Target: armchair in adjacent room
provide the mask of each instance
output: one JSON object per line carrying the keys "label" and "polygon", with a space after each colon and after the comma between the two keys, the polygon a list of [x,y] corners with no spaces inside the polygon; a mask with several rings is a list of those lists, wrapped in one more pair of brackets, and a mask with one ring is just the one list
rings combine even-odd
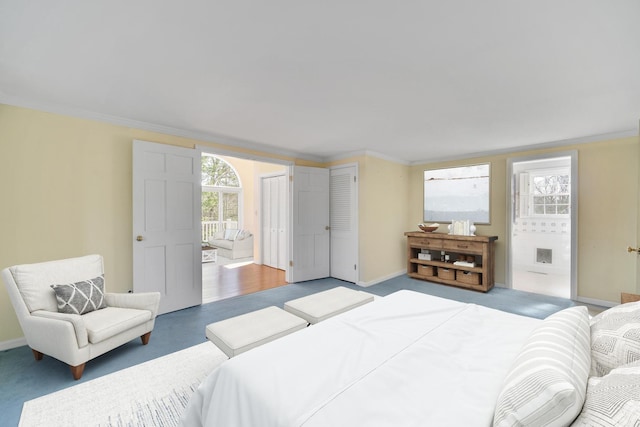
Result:
{"label": "armchair in adjacent room", "polygon": [[41,360],[45,354],[68,364],[76,381],[82,376],[86,362],[137,337],[141,337],[143,345],[147,344],[154,326],[160,300],[160,293],[105,293],[104,288],[104,275],[103,258],[99,254],[80,257],[32,264],[18,265],[4,269],[1,274],[27,342],[37,360]]}

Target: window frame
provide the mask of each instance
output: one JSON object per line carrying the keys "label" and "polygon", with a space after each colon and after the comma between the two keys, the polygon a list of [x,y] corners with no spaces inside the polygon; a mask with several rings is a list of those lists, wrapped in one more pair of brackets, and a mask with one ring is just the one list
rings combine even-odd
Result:
{"label": "window frame", "polygon": [[[526,204],[526,208],[521,210],[521,218],[552,219],[566,219],[570,218],[571,212],[571,172],[569,168],[546,168],[531,170],[527,171],[525,175],[527,180],[526,183],[526,193],[519,195]],[[556,193],[541,196],[567,196],[569,199],[568,204],[568,212],[565,214],[556,214],[537,213],[534,211],[536,203],[534,203],[534,197],[541,197],[538,195],[534,194],[534,179],[539,177],[562,176],[568,176],[569,181],[566,183],[568,191],[567,193]],[[556,202],[555,206],[564,206],[564,204],[557,204]]]}
{"label": "window frame", "polygon": [[201,189],[202,193],[218,193],[218,216],[217,225],[215,228],[217,232],[226,230],[226,226],[227,222],[224,218],[224,202],[223,204],[224,194],[237,194],[238,203],[237,222],[237,229],[243,229],[243,196],[244,192],[240,175],[234,166],[225,159],[220,156],[206,153],[202,153],[202,156],[212,157],[217,159],[222,162],[226,163],[228,167],[232,170],[236,177],[238,182],[238,187],[207,185],[201,184]]}

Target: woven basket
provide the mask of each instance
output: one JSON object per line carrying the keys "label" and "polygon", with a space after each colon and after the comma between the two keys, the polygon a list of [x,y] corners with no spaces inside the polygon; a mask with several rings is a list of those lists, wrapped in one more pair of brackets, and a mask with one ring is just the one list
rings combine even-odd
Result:
{"label": "woven basket", "polygon": [[450,280],[455,280],[455,270],[451,269],[439,268],[438,267],[437,272],[438,277],[443,279]]}
{"label": "woven basket", "polygon": [[423,265],[419,265],[416,273],[422,276],[433,277],[435,274],[435,268],[432,266]]}
{"label": "woven basket", "polygon": [[481,282],[481,276],[479,273],[471,272],[467,272],[459,270],[456,273],[456,280],[462,283],[474,285],[479,285]]}

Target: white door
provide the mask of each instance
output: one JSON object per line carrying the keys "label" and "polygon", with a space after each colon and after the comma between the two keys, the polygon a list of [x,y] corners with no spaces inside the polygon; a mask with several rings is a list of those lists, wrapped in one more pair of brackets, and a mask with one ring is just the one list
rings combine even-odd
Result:
{"label": "white door", "polygon": [[272,267],[285,270],[287,264],[286,247],[287,241],[286,236],[288,203],[286,180],[286,175],[261,176],[261,185],[262,193],[261,197],[262,209],[262,264]]}
{"label": "white door", "polygon": [[278,197],[278,207],[277,252],[277,269],[286,270],[287,264],[287,240],[288,214],[287,216],[288,208],[288,189],[286,183],[287,176],[283,175],[277,177]]}
{"label": "white door", "polygon": [[201,177],[200,154],[197,150],[141,141],[133,141],[133,292],[158,291],[162,294],[159,313],[166,313],[202,303],[202,278],[201,259],[202,255],[200,229],[201,193],[200,181]]}
{"label": "white door", "polygon": [[357,261],[358,251],[357,210],[357,177],[355,165],[335,167],[330,170],[330,216],[331,238],[330,242],[331,252],[331,277],[355,283],[358,281],[358,270]]}
{"label": "white door", "polygon": [[293,177],[292,206],[293,213],[291,246],[292,262],[289,282],[297,282],[327,277],[330,275],[329,187],[329,169],[295,166]]}
{"label": "white door", "polygon": [[273,177],[261,177],[261,183],[262,193],[261,197],[262,227],[262,263],[267,266],[277,268],[277,251],[274,247],[277,243],[277,239],[273,239],[275,234],[273,208],[278,204],[274,200],[273,189],[274,191]]}

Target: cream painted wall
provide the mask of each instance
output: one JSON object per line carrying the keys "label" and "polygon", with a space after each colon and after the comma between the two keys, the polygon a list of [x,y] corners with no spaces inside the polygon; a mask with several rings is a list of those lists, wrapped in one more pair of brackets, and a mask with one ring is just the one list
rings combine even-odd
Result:
{"label": "cream painted wall", "polygon": [[639,144],[637,137],[568,146],[561,148],[521,152],[456,161],[411,166],[410,191],[410,224],[421,222],[422,216],[423,169],[487,162],[491,162],[491,192],[491,225],[478,227],[477,235],[498,235],[496,250],[496,283],[505,284],[507,244],[506,191],[506,158],[559,151],[578,150],[579,207],[578,230],[578,297],[615,303],[619,302],[620,292],[633,292],[638,291],[636,274],[637,268],[637,256],[626,253],[627,246],[637,244],[638,226],[640,220],[638,204]]}
{"label": "cream painted wall", "polygon": [[[114,292],[126,291],[132,287],[132,141],[136,139],[187,147],[203,146],[243,152],[264,157],[284,159],[311,166],[321,166],[312,162],[304,161],[157,133],[0,104],[0,192],[4,204],[0,212],[0,269],[13,265],[99,253],[105,258],[105,276],[107,289]],[[4,286],[0,286],[0,343],[17,339],[23,336]]]}
{"label": "cream painted wall", "polygon": [[366,284],[375,281],[406,271],[406,239],[403,234],[410,229],[406,219],[408,206],[409,192],[409,170],[407,166],[374,157],[368,156],[364,160],[364,167],[359,167],[360,185],[359,190],[361,194],[359,207],[361,220],[359,225],[360,235],[361,282]]}

